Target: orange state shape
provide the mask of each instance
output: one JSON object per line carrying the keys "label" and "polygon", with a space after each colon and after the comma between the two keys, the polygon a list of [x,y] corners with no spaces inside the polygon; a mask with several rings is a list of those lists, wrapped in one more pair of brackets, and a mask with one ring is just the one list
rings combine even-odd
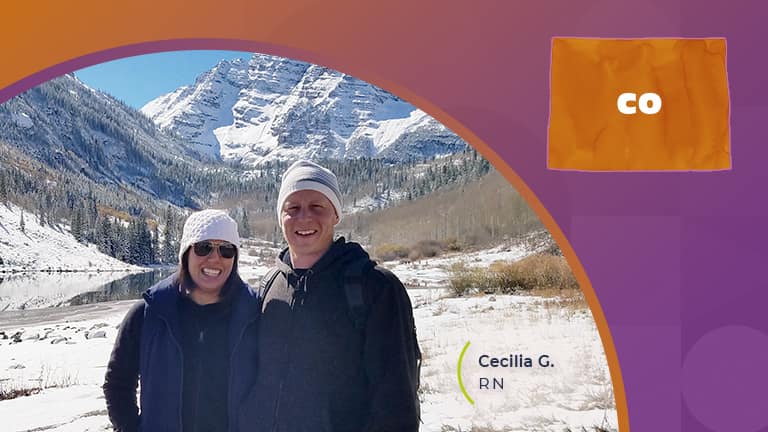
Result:
{"label": "orange state shape", "polygon": [[[686,39],[607,39],[558,37],[552,39],[552,50],[548,144],[548,169],[597,171],[704,171],[731,169],[729,95],[726,68],[726,42],[724,38]],[[658,113],[649,115],[641,112],[638,101],[628,103],[637,107],[637,112],[631,115],[620,113],[617,103],[619,95],[626,92],[635,93],[638,100],[643,93],[656,93],[662,101]]]}

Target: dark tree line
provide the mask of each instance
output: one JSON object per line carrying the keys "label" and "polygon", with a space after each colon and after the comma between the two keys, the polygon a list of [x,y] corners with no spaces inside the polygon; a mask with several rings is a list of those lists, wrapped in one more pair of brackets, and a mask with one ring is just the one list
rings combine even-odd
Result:
{"label": "dark tree line", "polygon": [[[385,159],[376,159],[366,158],[339,160],[332,159],[318,161],[337,175],[345,204],[355,204],[358,200],[368,197],[379,197],[391,204],[404,200],[412,200],[432,193],[444,187],[454,187],[474,181],[489,173],[492,168],[488,161],[471,148],[467,148],[464,152],[445,157],[428,159],[414,159],[403,162],[394,163]],[[271,162],[263,164],[254,175],[260,180],[232,195],[222,194],[223,201],[234,198],[247,200],[249,208],[255,213],[268,215],[274,212],[279,191],[280,175],[291,164],[287,162]]]}
{"label": "dark tree line", "polygon": [[[0,204],[11,202],[23,208],[29,217],[36,217],[39,224],[68,228],[79,242],[94,244],[104,253],[126,262],[138,264],[175,263],[185,211],[211,207],[231,208],[230,213],[237,222],[242,237],[257,236],[278,241],[279,233],[274,228],[254,229],[253,218],[268,218],[273,221],[281,174],[288,166],[289,162],[272,162],[256,169],[234,165],[196,165],[178,160],[169,169],[178,183],[187,185],[181,191],[170,191],[158,186],[158,192],[146,193],[130,184],[97,181],[84,174],[55,169],[0,141]],[[380,159],[332,160],[319,161],[337,174],[346,205],[355,204],[364,197],[379,197],[391,206],[400,201],[415,199],[446,187],[453,187],[473,181],[488,173],[491,168],[487,161],[470,149],[460,154],[429,160],[413,160],[397,164]],[[188,203],[183,206],[173,205],[179,202]]]}

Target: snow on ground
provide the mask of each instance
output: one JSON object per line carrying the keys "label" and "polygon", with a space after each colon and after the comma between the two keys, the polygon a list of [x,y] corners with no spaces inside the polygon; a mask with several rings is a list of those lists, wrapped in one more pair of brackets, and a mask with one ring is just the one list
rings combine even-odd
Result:
{"label": "snow on ground", "polygon": [[[585,307],[563,306],[559,300],[528,296],[480,296],[482,297],[441,299],[415,308],[415,316],[420,343],[424,354],[422,369],[422,412],[424,423],[423,431],[467,431],[474,427],[486,427],[501,431],[537,431],[592,430],[595,426],[610,430],[616,430],[617,420],[611,382],[602,345],[590,313]],[[480,367],[482,355],[498,358],[519,358],[522,365],[526,357],[531,359],[532,367]],[[461,370],[464,386],[475,405],[470,404],[458,387],[457,364],[461,351],[469,341],[469,346],[464,356]],[[481,378],[503,382],[503,389],[481,389]],[[554,367],[538,367],[539,357],[550,360]]]}
{"label": "snow on ground", "polygon": [[94,271],[98,269],[102,271],[140,271],[141,268],[122,262],[99,252],[94,245],[87,246],[77,242],[65,226],[52,227],[47,225],[41,226],[36,215],[23,211],[24,230],[21,229],[22,211],[18,206],[10,205],[0,205],[0,272],[43,270],[63,270]]}
{"label": "snow on ground", "polygon": [[238,261],[238,270],[243,280],[244,280],[254,287],[258,286],[261,277],[265,275],[274,264],[275,258],[282,248],[277,246],[273,246],[271,243],[254,239],[243,239],[241,242],[241,252]]}
{"label": "snow on ground", "polygon": [[454,253],[435,258],[408,262],[389,261],[381,264],[394,272],[407,287],[446,287],[449,276],[449,270],[452,265],[459,263],[463,263],[471,267],[487,267],[492,263],[498,261],[517,261],[531,254],[531,250],[524,245],[505,245],[486,250],[468,253]]}
{"label": "snow on ground", "polygon": [[[418,289],[410,289],[420,345],[425,355],[421,372],[422,432],[468,431],[474,426],[500,431],[536,431],[591,430],[595,427],[616,431],[617,421],[610,378],[602,345],[591,315],[584,302],[570,299],[504,295],[463,298],[445,298],[445,267],[457,261],[483,266],[498,259],[518,259],[526,254],[518,248],[497,248],[472,254],[458,255],[408,264],[385,263],[402,278],[411,280]],[[3,430],[14,431],[46,430],[55,431],[104,431],[110,428],[100,387],[108,358],[119,324],[133,300],[67,308],[71,313],[49,313],[45,310],[0,313],[0,388],[49,387],[36,394],[0,402],[0,416],[3,420]],[[245,278],[256,280],[267,271],[276,250],[262,250],[254,243],[245,246],[240,263]],[[489,368],[478,365],[483,354],[499,358],[517,355],[537,361],[541,355],[547,355],[555,367]],[[457,379],[457,361],[467,341],[470,345],[464,356],[461,372],[467,392],[474,401],[474,406],[463,397]],[[480,378],[503,379],[504,389],[489,390],[480,389]],[[34,314],[22,320],[18,314]],[[59,312],[66,308],[52,308]]]}
{"label": "snow on ground", "polygon": [[[108,308],[104,317],[79,320],[75,317],[71,322],[62,317],[45,324],[9,328],[0,314],[0,328],[5,328],[0,335],[0,389],[19,388],[52,387],[37,394],[0,402],[0,416],[3,420],[3,430],[10,431],[44,430],[65,431],[108,430],[109,422],[106,416],[106,408],[100,386],[103,381],[106,365],[117,331],[118,326],[133,301],[121,301]],[[13,343],[14,337],[18,332],[21,342]]]}

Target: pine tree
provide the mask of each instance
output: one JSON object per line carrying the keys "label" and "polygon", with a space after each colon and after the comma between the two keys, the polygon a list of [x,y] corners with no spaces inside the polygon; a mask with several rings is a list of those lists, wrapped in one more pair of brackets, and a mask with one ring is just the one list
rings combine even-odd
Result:
{"label": "pine tree", "polygon": [[22,233],[25,233],[25,227],[24,216],[24,212],[25,211],[21,210],[20,220],[19,225],[19,227]]}
{"label": "pine tree", "polygon": [[95,243],[96,239],[95,232],[98,218],[98,214],[96,200],[91,190],[89,192],[89,197],[85,204],[84,215],[81,222],[82,228],[82,233],[84,240],[91,243]]}
{"label": "pine tree", "polygon": [[250,224],[248,218],[247,211],[245,207],[243,207],[242,212],[242,217],[240,225],[240,233],[239,233],[241,238],[250,238],[251,236]]}
{"label": "pine tree", "polygon": [[114,257],[113,238],[112,228],[108,218],[106,217],[100,217],[97,223],[95,236],[97,248],[102,252],[106,254]]}
{"label": "pine tree", "polygon": [[136,226],[137,234],[138,264],[150,264],[152,261],[152,237],[146,219],[143,218],[136,221]]}
{"label": "pine tree", "polygon": [[71,219],[71,227],[70,231],[74,238],[79,242],[83,242],[83,223],[81,210],[79,207],[74,209]]}
{"label": "pine tree", "polygon": [[7,204],[8,194],[8,187],[7,187],[5,175],[4,176],[1,172],[0,175],[0,203],[5,204]]}
{"label": "pine tree", "polygon": [[156,223],[152,231],[150,263],[154,264],[158,263],[159,251],[159,228]]}
{"label": "pine tree", "polygon": [[127,233],[128,230],[124,227],[118,222],[113,225],[114,231],[115,258],[116,258],[122,261],[128,262],[129,252],[129,239]]}
{"label": "pine tree", "polygon": [[167,206],[164,217],[165,223],[163,230],[163,236],[160,260],[164,263],[169,264],[173,264],[177,262],[177,252],[176,225],[177,223],[175,214],[171,206]]}

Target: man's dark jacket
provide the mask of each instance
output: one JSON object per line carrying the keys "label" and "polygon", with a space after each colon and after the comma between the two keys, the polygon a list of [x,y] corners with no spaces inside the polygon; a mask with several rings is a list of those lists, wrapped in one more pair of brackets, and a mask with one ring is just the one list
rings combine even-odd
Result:
{"label": "man's dark jacket", "polygon": [[240,412],[240,430],[300,432],[409,432],[419,430],[419,405],[414,383],[417,379],[415,332],[410,301],[404,287],[391,273],[379,267],[371,268],[362,284],[365,302],[369,307],[364,328],[356,328],[344,290],[343,276],[350,263],[360,259],[368,259],[368,255],[357,243],[346,243],[342,237],[309,270],[295,272],[290,265],[290,256],[287,250],[282,252],[276,264],[280,271],[265,296],[259,328],[257,374],[256,386]]}
{"label": "man's dark jacket", "polygon": [[[183,387],[185,373],[183,365],[198,364],[189,356],[202,354],[181,349],[187,344],[193,323],[182,320],[182,314],[187,317],[180,293],[176,274],[155,285],[143,295],[144,299],[131,309],[124,320],[117,337],[108,366],[103,387],[110,418],[117,431],[170,432],[182,432],[182,399],[190,400]],[[227,313],[228,329],[223,330],[227,342],[212,341],[213,346],[224,348],[228,353],[223,357],[226,369],[225,383],[195,382],[195,386],[212,386],[217,389],[226,387],[228,395],[222,409],[228,411],[224,423],[204,430],[237,431],[237,410],[243,398],[253,386],[255,374],[257,322],[260,312],[257,294],[239,278],[235,278]],[[188,424],[205,424],[198,420],[190,421],[190,417],[201,416],[210,418],[210,413],[189,412],[188,407],[183,414]],[[141,382],[141,414],[136,403],[137,380]],[[216,373],[199,375],[200,379],[208,379]],[[202,409],[216,411],[208,404],[201,404]],[[209,354],[209,358],[223,358]]]}

